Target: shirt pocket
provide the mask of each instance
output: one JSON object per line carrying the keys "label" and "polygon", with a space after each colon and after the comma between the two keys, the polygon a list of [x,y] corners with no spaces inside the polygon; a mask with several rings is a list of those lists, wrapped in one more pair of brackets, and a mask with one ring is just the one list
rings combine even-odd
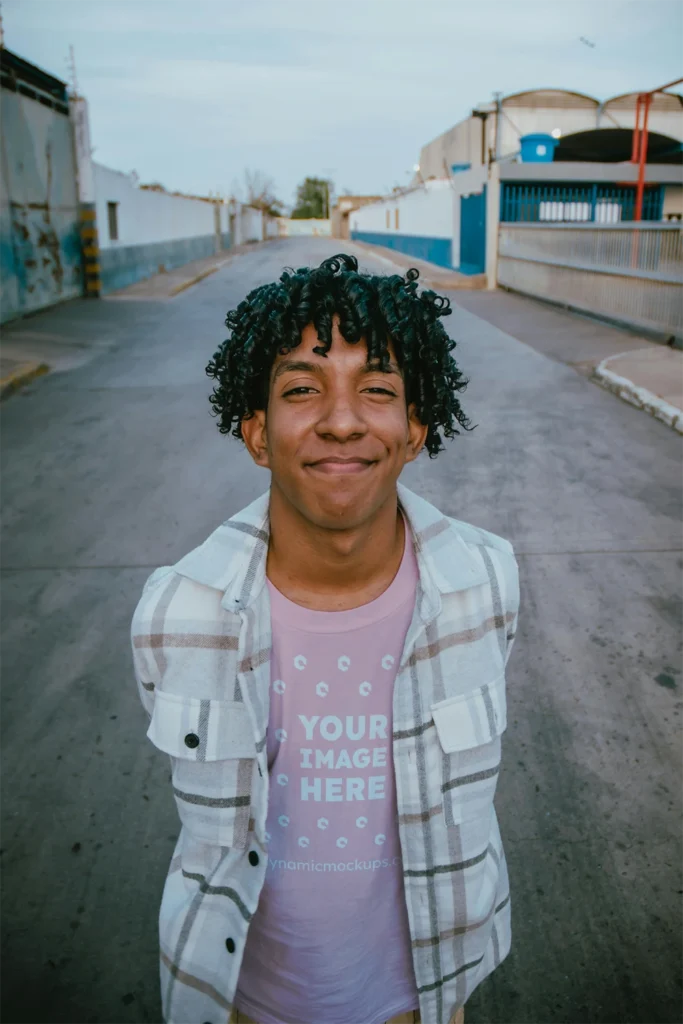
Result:
{"label": "shirt pocket", "polygon": [[215,845],[244,849],[248,843],[254,773],[256,766],[256,750],[247,709],[242,703],[211,699],[193,698],[157,691],[147,736],[157,748],[169,754],[171,759],[173,790],[182,825],[198,840]]}
{"label": "shirt pocket", "polygon": [[469,693],[446,699],[430,706],[442,754],[442,798],[446,825],[452,827],[472,819],[483,819],[490,815],[497,783],[501,759],[501,736],[507,725],[505,675],[501,676]]}

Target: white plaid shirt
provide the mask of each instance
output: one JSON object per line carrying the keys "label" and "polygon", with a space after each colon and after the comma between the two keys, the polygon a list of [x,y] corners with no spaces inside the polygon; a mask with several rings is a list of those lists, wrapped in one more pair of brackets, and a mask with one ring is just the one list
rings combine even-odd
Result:
{"label": "white plaid shirt", "polygon": [[[166,1024],[228,1024],[250,921],[255,913],[267,868],[266,824],[269,787],[266,744],[272,637],[265,572],[269,535],[269,491],[217,528],[206,541],[173,566],[157,569],[147,581],[132,620],[131,635],[135,672],[142,701],[151,718],[147,737],[171,758],[173,787],[182,827],[166,881],[160,913],[161,1001]],[[510,903],[507,868],[493,802],[501,756],[501,735],[506,727],[505,669],[515,637],[519,599],[518,569],[511,543],[493,533],[450,518],[399,482],[397,496],[410,527],[419,570],[415,607],[393,689],[393,754],[406,903],[422,1024],[448,1024],[473,991],[508,954],[511,942]]]}

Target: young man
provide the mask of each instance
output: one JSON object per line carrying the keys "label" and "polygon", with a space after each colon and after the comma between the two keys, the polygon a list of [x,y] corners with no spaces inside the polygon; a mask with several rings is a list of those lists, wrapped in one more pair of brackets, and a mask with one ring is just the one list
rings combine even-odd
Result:
{"label": "young man", "polygon": [[157,569],[146,583],[132,622],[133,655],[141,699],[151,718],[148,737],[171,757],[173,785],[182,827],[164,890],[160,918],[162,1003],[167,1024],[383,1024],[388,1021],[462,1024],[465,1000],[509,953],[511,932],[507,868],[493,803],[506,721],[505,668],[514,640],[519,599],[517,564],[509,541],[444,514],[397,481],[402,469],[426,447],[431,458],[442,449],[439,427],[450,437],[469,425],[455,394],[467,385],[449,352],[455,347],[438,319],[450,312],[448,301],[416,287],[417,271],[388,278],[359,274],[355,257],[341,255],[254,290],[225,320],[232,332],[206,368],[216,384],[211,400],[221,430],[243,440],[256,464],[271,470],[270,489],[173,566]]}

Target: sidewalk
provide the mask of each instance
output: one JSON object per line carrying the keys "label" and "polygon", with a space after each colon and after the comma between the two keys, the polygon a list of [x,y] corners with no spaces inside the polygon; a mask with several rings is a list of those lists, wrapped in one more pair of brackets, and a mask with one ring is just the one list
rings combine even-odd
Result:
{"label": "sidewalk", "polygon": [[340,251],[345,251],[347,247],[354,247],[363,251],[374,258],[390,264],[401,273],[412,267],[418,268],[420,274],[419,283],[435,289],[460,290],[478,290],[486,288],[486,274],[466,275],[454,270],[449,270],[424,260],[408,256],[402,253],[389,248],[352,240],[339,240]]}
{"label": "sidewalk", "polygon": [[648,348],[619,354],[603,360],[594,370],[593,377],[599,384],[669,425],[679,433],[683,434],[683,351],[660,345],[657,349]]}
{"label": "sidewalk", "polygon": [[159,273],[121,289],[107,294],[106,299],[155,300],[171,299],[228,264],[238,255],[255,251],[269,244],[269,241],[236,245],[217,254],[196,260],[170,271]]}
{"label": "sidewalk", "polygon": [[[0,401],[45,373],[70,369],[82,364],[92,357],[93,349],[104,347],[100,345],[87,346],[68,337],[62,332],[44,331],[45,321],[35,319],[50,313],[49,308],[12,321],[1,327],[2,340],[0,347]],[[171,271],[160,273],[122,289],[108,294],[104,297],[104,301],[168,301],[220,269],[242,253],[254,251],[269,244],[265,242],[238,245],[214,255],[191,262]],[[52,308],[63,310],[62,305]]]}
{"label": "sidewalk", "polygon": [[683,352],[611,324],[505,290],[481,292],[459,292],[453,299],[455,305],[467,310],[549,357],[564,363],[626,401],[646,411],[678,432],[683,434]]}

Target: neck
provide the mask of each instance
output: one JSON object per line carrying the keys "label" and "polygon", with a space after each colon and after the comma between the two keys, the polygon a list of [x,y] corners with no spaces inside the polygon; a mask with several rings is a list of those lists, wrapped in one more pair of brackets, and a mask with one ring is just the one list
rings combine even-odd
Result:
{"label": "neck", "polygon": [[292,601],[323,610],[342,609],[364,603],[380,595],[389,585],[400,567],[405,543],[405,527],[399,510],[396,492],[367,520],[358,526],[343,530],[320,527],[306,519],[284,496],[279,490],[271,485],[270,506],[270,536],[266,572],[273,585]]}

